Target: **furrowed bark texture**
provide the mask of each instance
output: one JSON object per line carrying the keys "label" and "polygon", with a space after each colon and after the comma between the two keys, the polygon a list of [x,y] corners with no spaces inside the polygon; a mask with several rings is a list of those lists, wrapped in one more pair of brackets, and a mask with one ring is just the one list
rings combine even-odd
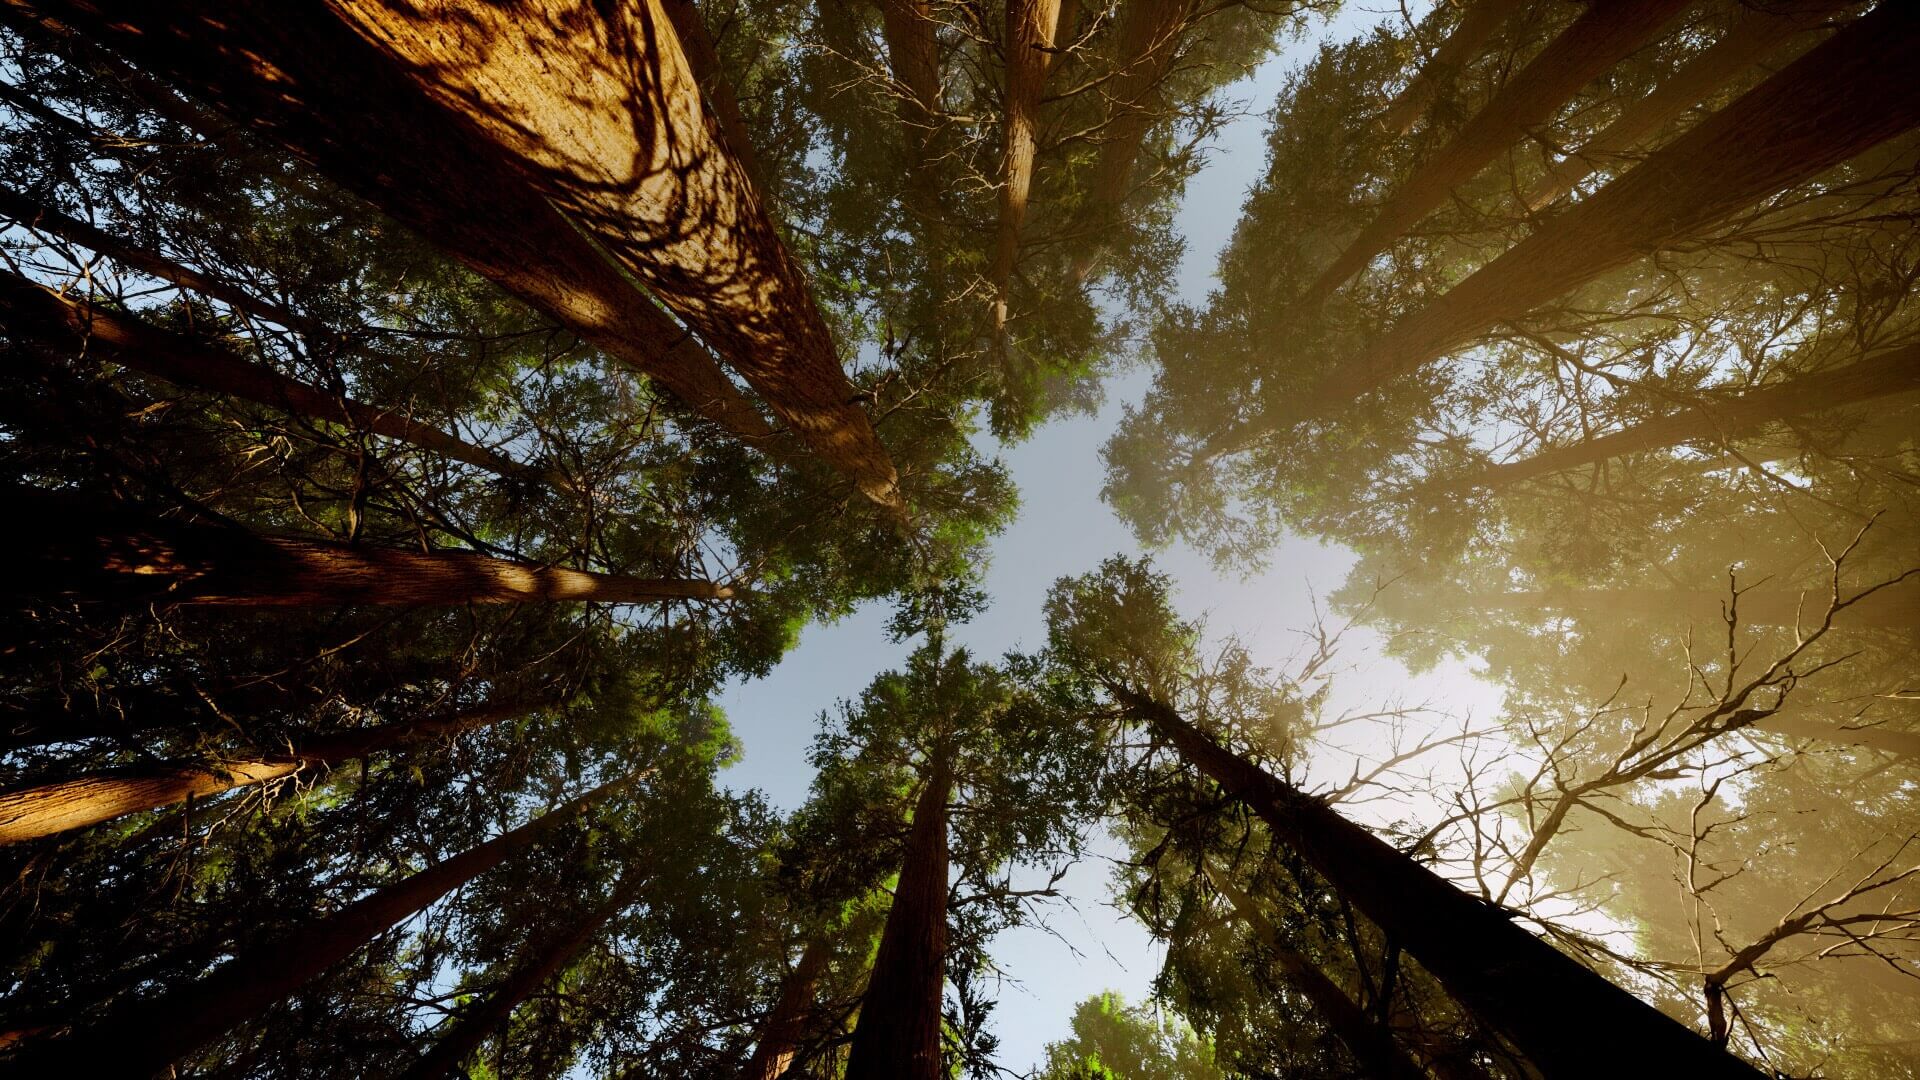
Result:
{"label": "furrowed bark texture", "polygon": [[1161,702],[1124,692],[1121,701],[1197,768],[1256,813],[1276,837],[1300,855],[1330,886],[1423,965],[1463,1006],[1500,1031],[1547,1076],[1625,1075],[1651,1059],[1679,1076],[1754,1078],[1760,1073],[1521,928],[1499,910],[1463,892],[1381,839],[1218,744]]}
{"label": "furrowed bark texture", "polygon": [[240,528],[180,522],[130,508],[18,488],[0,488],[0,506],[31,526],[11,530],[0,545],[22,574],[1,591],[15,595],[65,595],[81,599],[256,606],[320,606],[353,604],[419,606],[548,601],[584,601],[627,604],[732,598],[731,588],[700,580],[634,578],[513,562],[462,551],[419,552],[252,533]]}
{"label": "furrowed bark texture", "polygon": [[807,942],[795,967],[783,982],[780,994],[763,1027],[744,1075],[745,1080],[779,1080],[793,1061],[806,1030],[807,1016],[814,1007],[818,981],[825,972],[831,956],[830,946],[822,938]]}
{"label": "furrowed bark texture", "polygon": [[1006,81],[1004,141],[997,227],[989,281],[995,292],[993,322],[996,335],[1003,333],[1008,317],[1008,290],[1018,253],[1020,236],[1028,205],[1037,146],[1040,101],[1050,60],[1060,9],[1060,0],[1008,0],[1006,26]]}
{"label": "furrowed bark texture", "polygon": [[142,323],[137,317],[105,309],[81,299],[66,296],[6,271],[0,271],[0,323],[15,334],[29,335],[75,352],[86,352],[173,383],[231,396],[302,416],[372,432],[507,477],[554,483],[558,479],[398,412],[356,401],[289,378],[265,365],[192,338]]}
{"label": "furrowed bark texture", "polygon": [[941,1080],[941,1007],[947,937],[948,871],[947,803],[953,782],[947,761],[938,761],[919,798],[899,878],[851,1044],[845,1080]]}
{"label": "furrowed bark texture", "polygon": [[1538,210],[1563,195],[1595,171],[1616,161],[1699,101],[1756,64],[1795,35],[1813,29],[1824,17],[1847,5],[1830,0],[1805,0],[1782,6],[1739,8],[1735,20],[1723,37],[1683,65],[1646,96],[1626,108],[1617,119],[1551,169],[1523,200],[1528,210]]}
{"label": "furrowed bark texture", "polygon": [[1357,237],[1305,292],[1296,309],[1304,313],[1317,308],[1344,282],[1447,199],[1453,189],[1469,179],[1534,128],[1544,123],[1584,86],[1652,38],[1690,0],[1593,0],[1585,12],[1496,94],[1436,156],[1420,166],[1387,199]]}
{"label": "furrowed bark texture", "polygon": [[1450,83],[1458,71],[1478,57],[1499,27],[1510,15],[1524,6],[1524,0],[1469,0],[1468,6],[1453,30],[1406,86],[1390,103],[1378,120],[1381,129],[1397,137],[1405,135],[1425,112],[1440,90]]}
{"label": "furrowed bark texture", "polygon": [[399,67],[415,96],[430,99],[474,129],[568,220],[670,307],[754,387],[795,435],[882,506],[902,509],[894,466],[857,401],[824,318],[741,165],[716,135],[683,48],[659,0],[607,5],[587,0],[330,0],[330,9]]}
{"label": "furrowed bark texture", "polygon": [[223,1033],[262,1012],[394,926],[426,908],[448,892],[532,846],[594,802],[635,782],[635,775],[601,787],[545,815],[401,881],[385,886],[296,932],[243,950],[194,984],[163,995],[121,1003],[98,1020],[50,1042],[29,1044],[7,1064],[19,1076],[146,1077],[159,1073]]}
{"label": "furrowed bark texture", "polygon": [[1442,355],[1498,322],[1514,318],[1614,268],[1702,232],[1747,206],[1811,178],[1920,123],[1920,81],[1910,77],[1920,65],[1920,4],[1889,3],[1860,18],[1585,201],[1581,201],[1415,314],[1401,321],[1321,382],[1302,404],[1303,416],[1338,407]]}
{"label": "furrowed bark texture", "polygon": [[190,0],[0,0],[15,22],[69,26],[91,42],[110,47],[280,144],[438,247],[629,366],[641,371],[692,409],[744,440],[766,447],[772,429],[699,344],[651,301],[611,259],[522,177],[469,121],[423,95],[391,58],[355,34],[318,0],[239,5]]}

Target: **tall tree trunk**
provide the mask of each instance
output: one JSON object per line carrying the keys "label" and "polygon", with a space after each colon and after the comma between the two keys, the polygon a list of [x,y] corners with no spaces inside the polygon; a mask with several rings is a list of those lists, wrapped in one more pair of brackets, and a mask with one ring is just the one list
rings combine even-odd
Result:
{"label": "tall tree trunk", "polygon": [[752,1056],[744,1074],[744,1080],[780,1080],[790,1065],[805,1034],[808,1016],[814,1006],[818,982],[825,972],[831,956],[831,948],[824,937],[808,940],[796,965],[783,982],[780,995],[763,1025]]}
{"label": "tall tree trunk", "polygon": [[684,50],[689,67],[726,142],[727,150],[737,159],[756,192],[764,200],[770,199],[769,178],[763,170],[732,86],[724,71],[715,43],[696,5],[690,0],[662,0],[662,5]]}
{"label": "tall tree trunk", "polygon": [[638,773],[600,787],[505,834],[365,896],[295,932],[243,949],[197,982],[174,991],[116,1005],[98,1019],[52,1041],[31,1043],[7,1064],[19,1076],[147,1077],[162,1071],[225,1032],[260,1014],[397,924],[419,913],[451,890],[496,867],[574,818],[580,810],[636,782]]}
{"label": "tall tree trunk", "polygon": [[402,1080],[440,1080],[460,1074],[461,1068],[495,1032],[504,1027],[519,1004],[548,983],[591,946],[608,923],[632,905],[644,889],[646,878],[637,870],[630,870],[605,903],[538,947],[481,1000],[465,1008],[450,1021],[447,1029],[415,1064],[401,1074]]}
{"label": "tall tree trunk", "polygon": [[1628,1074],[1651,1060],[1673,1074],[1700,1077],[1757,1077],[1757,1071],[1521,928],[1502,911],[1464,893],[1409,856],[1305,794],[1231,752],[1161,702],[1118,689],[1122,703],[1192,764],[1260,817],[1276,838],[1300,855],[1330,886],[1423,965],[1462,1005],[1503,1034],[1547,1076],[1580,1076]]}
{"label": "tall tree trunk", "polygon": [[1250,925],[1260,943],[1349,1051],[1368,1076],[1392,1080],[1425,1080],[1427,1074],[1394,1040],[1387,1029],[1370,1016],[1307,955],[1288,947],[1251,898],[1224,874],[1207,865],[1202,868],[1209,881],[1227,899],[1236,916]]}
{"label": "tall tree trunk", "polygon": [[1308,288],[1296,310],[1307,313],[1319,306],[1345,281],[1447,199],[1452,190],[1475,175],[1502,152],[1544,123],[1584,86],[1652,38],[1690,0],[1593,0],[1582,14],[1504,87],[1434,158],[1419,166],[1380,208],[1358,236]]}
{"label": "tall tree trunk", "polygon": [[1462,0],[1467,5],[1458,23],[1425,64],[1390,103],[1377,122],[1383,131],[1396,137],[1405,135],[1425,112],[1440,90],[1450,83],[1458,72],[1478,57],[1501,24],[1514,12],[1524,7],[1524,0]]}
{"label": "tall tree trunk", "polygon": [[1593,196],[1583,200],[1418,312],[1404,319],[1322,380],[1304,399],[1295,419],[1339,407],[1436,358],[1497,323],[1517,317],[1608,271],[1698,234],[1757,201],[1811,178],[1920,123],[1920,85],[1907,76],[1920,65],[1920,4],[1888,3],[1861,17],[1725,109],[1693,128]]}
{"label": "tall tree trunk", "polygon": [[207,343],[145,324],[136,316],[115,312],[78,298],[65,296],[22,277],[0,269],[0,324],[16,335],[36,337],[73,351],[101,355],[112,362],[180,385],[215,392],[317,420],[344,425],[391,438],[506,477],[565,485],[565,478],[522,464],[398,412],[363,403],[292,379],[266,366]]}
{"label": "tall tree trunk", "polygon": [[1800,0],[1788,4],[1738,8],[1734,22],[1720,39],[1684,64],[1646,96],[1626,107],[1618,118],[1551,169],[1523,199],[1528,210],[1538,210],[1563,195],[1595,171],[1630,152],[1672,120],[1774,51],[1791,37],[1811,29],[1837,9],[1848,5],[1846,0]]}
{"label": "tall tree trunk", "polygon": [[370,756],[403,745],[459,735],[524,711],[519,705],[478,708],[448,717],[426,718],[306,739],[285,753],[210,762],[155,762],[96,772],[64,780],[0,792],[0,844],[14,843],[93,825],[129,814],[220,794],[233,788],[269,783],[311,768]]}
{"label": "tall tree trunk", "polygon": [[1491,490],[1635,453],[1642,453],[1683,444],[1715,446],[1766,425],[1920,389],[1920,344],[1887,350],[1855,363],[1760,387],[1736,396],[1708,398],[1700,405],[1568,446],[1541,451],[1527,458],[1490,466],[1474,474],[1426,488],[1434,496],[1476,489]]}
{"label": "tall tree trunk", "polygon": [[946,807],[953,785],[950,764],[943,755],[936,760],[917,803],[900,874],[851,1043],[844,1080],[941,1080],[942,1002],[947,934],[949,856]]}
{"label": "tall tree trunk", "polygon": [[266,6],[183,0],[163,4],[120,0],[0,0],[11,22],[44,34],[72,28],[90,41],[115,49],[308,160],[321,172],[621,362],[644,373],[691,408],[742,439],[767,448],[773,430],[698,343],[650,300],[604,252],[530,185],[474,127],[424,97],[388,56],[362,39],[316,0]]}
{"label": "tall tree trunk", "polygon": [[1059,16],[1061,0],[1008,0],[1006,22],[1006,76],[1004,141],[1000,173],[999,212],[988,282],[994,291],[993,326],[996,339],[1002,339],[1008,318],[1008,294],[1028,205],[1037,148],[1040,103]]}
{"label": "tall tree trunk", "polygon": [[331,0],[330,10],[393,61],[414,90],[459,117],[592,240],[662,299],[763,396],[783,423],[824,460],[848,476],[877,504],[903,511],[895,470],[843,369],[826,321],[740,163],[717,137],[684,50],[659,0],[610,5],[586,0]]}
{"label": "tall tree trunk", "polygon": [[732,598],[732,588],[700,580],[635,578],[518,563],[461,551],[420,552],[251,533],[238,527],[195,524],[157,517],[142,510],[26,489],[0,487],[0,504],[22,527],[8,530],[0,545],[16,571],[0,592],[16,595],[67,595],[83,599],[253,606],[318,606],[356,604],[418,606],[547,601],[583,601],[632,604]]}
{"label": "tall tree trunk", "polygon": [[930,130],[941,110],[939,60],[930,0],[878,0],[893,79],[903,93],[903,100],[898,111],[902,121],[923,131]]}

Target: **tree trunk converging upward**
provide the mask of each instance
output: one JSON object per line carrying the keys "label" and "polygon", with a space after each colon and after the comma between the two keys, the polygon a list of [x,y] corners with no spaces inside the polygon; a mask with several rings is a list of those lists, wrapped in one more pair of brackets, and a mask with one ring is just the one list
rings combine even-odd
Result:
{"label": "tree trunk converging upward", "polygon": [[1741,98],[1684,134],[1602,190],[1575,205],[1418,312],[1404,319],[1322,380],[1301,405],[1300,416],[1340,407],[1455,348],[1496,323],[1516,317],[1634,259],[1700,233],[1761,199],[1809,179],[1920,123],[1920,84],[1909,76],[1920,64],[1920,4],[1888,3],[1863,16]]}
{"label": "tree trunk converging upward", "polygon": [[190,0],[164,5],[116,0],[88,4],[75,0],[4,0],[14,15],[39,26],[43,12],[138,61],[284,146],[441,248],[622,362],[642,372],[691,408],[743,439],[765,446],[772,429],[702,348],[653,302],[587,237],[538,193],[471,126],[422,96],[390,61],[317,3],[239,6]]}
{"label": "tree trunk converging upward", "polygon": [[137,317],[108,310],[84,300],[68,297],[6,271],[0,271],[0,323],[13,333],[58,343],[63,348],[100,355],[114,363],[184,386],[215,392],[310,418],[368,431],[507,477],[557,483],[565,481],[397,412],[370,405],[311,386],[213,345],[143,323]]}
{"label": "tree trunk converging upward", "polygon": [[1474,489],[1491,490],[1632,454],[1687,444],[1722,446],[1728,439],[1766,425],[1920,389],[1920,344],[1888,350],[1856,363],[1760,387],[1736,396],[1710,399],[1703,404],[1564,447],[1545,450],[1524,459],[1493,465],[1464,477],[1427,488],[1435,496]]}
{"label": "tree trunk converging upward", "polygon": [[1346,820],[1323,802],[1301,792],[1231,752],[1161,702],[1120,691],[1122,703],[1192,764],[1264,820],[1274,837],[1301,856],[1343,898],[1398,943],[1479,1019],[1500,1031],[1547,1076],[1625,1075],[1649,1060],[1676,1076],[1757,1078],[1757,1071],[1521,928],[1502,911],[1462,891],[1367,830]]}
{"label": "tree trunk converging upward", "polygon": [[634,903],[645,887],[645,876],[635,869],[619,883],[607,901],[559,933],[542,942],[485,997],[459,1011],[423,1056],[401,1075],[402,1080],[440,1080],[457,1075],[488,1038],[504,1027],[518,1006],[552,980],[596,941],[605,926]]}
{"label": "tree trunk converging upward", "polygon": [[1338,287],[1445,200],[1455,187],[1467,181],[1533,128],[1544,123],[1579,90],[1650,39],[1690,0],[1594,0],[1583,14],[1510,81],[1435,157],[1419,166],[1387,199],[1359,235],[1308,288],[1295,309],[1304,313],[1319,307]]}
{"label": "tree trunk converging upward", "polygon": [[808,941],[795,967],[783,982],[780,995],[763,1025],[752,1056],[744,1074],[744,1080],[780,1080],[790,1066],[805,1033],[807,1017],[814,1005],[817,986],[831,958],[831,950],[825,939],[817,938]]}
{"label": "tree trunk converging upward", "polygon": [[938,758],[918,800],[897,884],[852,1039],[844,1080],[941,1080],[942,997],[947,936],[949,852],[947,830],[947,802],[953,785],[949,761]]}
{"label": "tree trunk converging upward", "polygon": [[1837,9],[1848,5],[1849,0],[1798,0],[1792,4],[1741,8],[1724,36],[1680,67],[1646,96],[1627,106],[1616,120],[1553,167],[1523,199],[1527,210],[1538,210],[1568,192],[1596,170],[1630,152],[1675,117],[1757,63],[1796,34],[1809,30]]}
{"label": "tree trunk converging upward", "polygon": [[1040,102],[1060,12],[1061,0],[1008,0],[1006,26],[1006,80],[1004,142],[1001,164],[998,219],[988,282],[994,291],[993,326],[997,339],[1003,335],[1008,319],[1008,289],[1018,255],[1020,236],[1028,205],[1037,147]]}
{"label": "tree trunk converging upward", "polygon": [[272,782],[316,766],[364,758],[403,745],[454,736],[520,713],[520,706],[481,708],[446,717],[392,724],[306,739],[285,753],[213,762],[164,762],[136,765],[0,793],[0,844],[13,843],[101,823],[124,815],[216,795],[235,788]]}
{"label": "tree trunk converging upward", "polygon": [[941,110],[939,61],[930,0],[878,0],[892,77],[902,92],[902,103],[897,111],[902,121],[925,130],[931,128]]}
{"label": "tree trunk converging upward", "polygon": [[732,86],[723,71],[716,46],[696,5],[690,0],[662,0],[662,5],[684,50],[689,67],[726,142],[727,150],[737,159],[756,192],[763,200],[770,199],[769,178],[763,170]]}
{"label": "tree trunk converging upward", "polygon": [[485,843],[375,891],[298,930],[243,949],[195,983],[157,996],[121,1002],[96,1020],[52,1041],[30,1044],[6,1064],[19,1076],[148,1077],[164,1070],[228,1030],[255,1017],[399,923],[419,913],[453,889],[498,866],[574,818],[583,809],[639,780],[640,773],[604,785]]}
{"label": "tree trunk converging upward", "polygon": [[880,505],[903,511],[894,465],[857,401],[824,318],[742,166],[717,137],[684,50],[659,0],[610,5],[583,0],[333,0],[329,8],[398,67],[415,97],[431,99],[477,132],[577,228],[654,292],[754,387],[793,434]]}
{"label": "tree trunk converging upward", "polygon": [[1440,90],[1450,83],[1459,71],[1478,57],[1501,24],[1514,12],[1524,7],[1524,0],[1466,0],[1466,8],[1455,27],[1435,51],[1430,59],[1410,80],[1405,87],[1389,104],[1377,122],[1384,131],[1396,137],[1405,135],[1425,112]]}
{"label": "tree trunk converging upward", "polygon": [[25,489],[0,487],[0,506],[21,524],[0,543],[17,571],[0,593],[19,595],[65,595],[82,599],[255,606],[319,606],[352,604],[418,606],[547,601],[583,601],[626,604],[731,599],[732,588],[701,580],[635,578],[519,563],[462,551],[421,552],[252,533],[237,527],[188,523],[156,516],[138,509]]}

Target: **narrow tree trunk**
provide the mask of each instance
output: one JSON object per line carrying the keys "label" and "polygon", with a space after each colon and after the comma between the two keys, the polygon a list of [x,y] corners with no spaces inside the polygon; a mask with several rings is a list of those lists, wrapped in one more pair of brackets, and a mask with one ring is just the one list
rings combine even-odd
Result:
{"label": "narrow tree trunk", "polygon": [[1002,338],[1007,323],[1009,285],[1017,259],[1020,237],[1027,209],[1037,148],[1040,102],[1051,55],[1060,9],[1060,0],[1008,0],[1006,23],[1006,76],[1004,142],[1000,171],[999,214],[988,282],[994,291],[993,327],[996,338]]}
{"label": "narrow tree trunk", "polygon": [[825,973],[832,951],[824,938],[815,938],[807,943],[795,967],[783,982],[780,995],[765,1022],[744,1075],[745,1080],[780,1080],[790,1065],[805,1034],[808,1015],[814,1007],[818,981]]}
{"label": "narrow tree trunk", "polygon": [[1596,194],[1577,204],[1417,313],[1403,320],[1329,375],[1303,400],[1299,415],[1310,416],[1339,407],[1437,358],[1498,322],[1513,319],[1614,268],[1698,234],[1771,194],[1801,183],[1920,123],[1920,85],[1908,76],[1920,63],[1920,5],[1890,2],[1859,19]]}
{"label": "narrow tree trunk", "polygon": [[947,936],[948,872],[947,802],[953,785],[949,764],[943,757],[936,761],[917,804],[901,870],[851,1044],[844,1080],[941,1080],[942,997]]}
{"label": "narrow tree trunk", "polygon": [[1319,307],[1339,286],[1446,199],[1454,188],[1472,177],[1532,129],[1548,121],[1561,106],[1587,84],[1653,37],[1689,0],[1594,0],[1583,14],[1523,69],[1432,159],[1420,166],[1381,206],[1373,219],[1304,294],[1297,309],[1304,313]]}
{"label": "narrow tree trunk", "polygon": [[1920,389],[1920,344],[1885,351],[1850,365],[1809,374],[1728,397],[1711,399],[1701,405],[1568,446],[1542,451],[1527,458],[1490,466],[1469,476],[1428,488],[1433,497],[1475,489],[1490,491],[1629,454],[1649,452],[1683,444],[1715,446],[1766,425]]}
{"label": "narrow tree trunk", "polygon": [[463,1075],[461,1068],[488,1039],[508,1022],[516,1008],[579,957],[598,937],[607,924],[634,903],[644,887],[645,879],[638,871],[630,871],[607,902],[549,940],[513,970],[480,1001],[462,1010],[422,1057],[400,1077],[404,1080],[436,1080]]}
{"label": "narrow tree trunk", "polygon": [[783,422],[821,458],[853,479],[872,501],[901,510],[895,468],[858,402],[824,318],[740,163],[716,136],[684,49],[659,0],[607,5],[585,0],[516,0],[510,3],[451,0],[332,0],[330,10],[398,65],[416,97],[426,96],[476,130],[581,231],[654,292],[757,390]]}
{"label": "narrow tree trunk", "polygon": [[161,518],[139,510],[18,488],[0,488],[0,506],[25,525],[9,530],[0,544],[16,572],[0,590],[14,595],[65,595],[82,599],[255,606],[321,606],[355,604],[422,606],[545,601],[584,601],[627,604],[732,598],[732,588],[700,580],[633,578],[514,562],[461,551],[419,552],[259,534],[239,528],[196,524]]}
{"label": "narrow tree trunk", "polygon": [[101,823],[124,815],[217,795],[234,788],[269,783],[316,766],[363,758],[403,744],[456,735],[520,713],[518,706],[474,709],[451,717],[431,718],[318,737],[298,744],[287,753],[215,762],[158,762],[96,772],[66,780],[0,792],[0,844],[14,843]]}
{"label": "narrow tree trunk", "polygon": [[1579,1076],[1628,1074],[1651,1060],[1674,1073],[1700,1077],[1756,1077],[1755,1070],[1521,928],[1501,911],[1465,893],[1370,832],[1234,754],[1156,700],[1121,691],[1122,702],[1193,765],[1254,811],[1277,839],[1299,854],[1329,885],[1423,965],[1462,1005],[1503,1034],[1547,1076]]}
{"label": "narrow tree trunk", "polygon": [[295,932],[244,949],[193,984],[168,993],[118,1004],[97,1020],[55,1040],[27,1046],[7,1064],[20,1076],[147,1077],[162,1071],[225,1032],[252,1019],[402,921],[412,917],[452,890],[537,843],[591,804],[636,782],[638,773],[603,786],[513,830],[400,881],[381,888]]}
{"label": "narrow tree trunk", "polygon": [[1524,0],[1464,0],[1466,8],[1458,23],[1428,61],[1391,102],[1377,121],[1382,130],[1395,137],[1404,136],[1425,112],[1440,90],[1450,83],[1458,72],[1478,57],[1501,24],[1514,12],[1524,7]]}
{"label": "narrow tree trunk", "polygon": [[1813,28],[1821,19],[1847,4],[1838,0],[1800,0],[1790,4],[1739,8],[1734,22],[1720,39],[1672,73],[1649,94],[1625,108],[1618,118],[1552,168],[1524,198],[1528,210],[1538,210],[1565,194],[1593,172],[1632,151],[1677,116],[1759,62],[1792,37]]}
{"label": "narrow tree trunk", "polygon": [[12,21],[47,30],[49,16],[97,44],[112,47],[305,158],[323,173],[615,358],[640,371],[693,409],[743,439],[766,448],[772,429],[699,344],[649,299],[595,244],[528,184],[473,127],[423,97],[385,54],[361,39],[318,2],[240,6],[196,0],[161,5],[130,0],[4,1]]}
{"label": "narrow tree trunk", "polygon": [[689,67],[726,142],[727,150],[737,159],[756,192],[763,200],[769,199],[768,177],[763,170],[732,86],[724,71],[713,39],[700,12],[692,0],[662,0],[662,5],[684,50]]}
{"label": "narrow tree trunk", "polygon": [[372,432],[506,477],[564,484],[565,479],[517,462],[401,413],[366,404],[289,378],[267,366],[185,336],[145,324],[135,316],[112,311],[81,299],[65,296],[22,277],[0,270],[0,323],[15,335],[35,337],[74,351],[100,355],[112,362],[180,385],[215,392],[306,417]]}

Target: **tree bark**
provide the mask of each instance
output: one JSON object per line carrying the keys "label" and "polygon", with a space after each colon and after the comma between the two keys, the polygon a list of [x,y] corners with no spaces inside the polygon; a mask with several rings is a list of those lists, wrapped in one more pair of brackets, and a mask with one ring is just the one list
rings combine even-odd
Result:
{"label": "tree bark", "polygon": [[634,578],[518,563],[462,551],[419,552],[252,533],[237,527],[187,523],[155,516],[137,509],[19,488],[0,488],[0,506],[27,525],[7,531],[0,547],[17,572],[0,591],[12,595],[65,595],[80,599],[250,606],[324,606],[353,604],[423,606],[546,601],[578,601],[631,604],[733,598],[732,588],[700,580]]}
{"label": "tree bark", "polygon": [[689,67],[725,140],[727,150],[737,159],[756,193],[764,200],[770,199],[772,193],[732,86],[725,73],[715,44],[697,7],[691,0],[662,0],[662,5],[683,47]]}
{"label": "tree bark", "polygon": [[1704,1077],[1758,1077],[1754,1069],[1522,929],[1500,910],[1465,893],[1365,829],[1223,747],[1163,703],[1128,691],[1115,691],[1130,713],[1175,747],[1181,756],[1259,816],[1277,839],[1299,854],[1331,887],[1415,958],[1465,1007],[1503,1034],[1547,1076],[1620,1075],[1655,1060],[1674,1073]]}
{"label": "tree bark", "polygon": [[1528,210],[1538,210],[1562,196],[1596,170],[1622,157],[1692,106],[1757,63],[1797,34],[1813,29],[1825,17],[1848,4],[1847,0],[1799,0],[1791,4],[1760,7],[1740,6],[1734,22],[1720,39],[1684,64],[1646,96],[1624,109],[1618,118],[1552,168],[1527,194],[1523,202]]}
{"label": "tree bark", "polygon": [[900,874],[851,1044],[844,1080],[941,1080],[942,1002],[947,934],[949,854],[947,828],[947,802],[953,785],[949,762],[942,756],[936,760],[917,803]]}
{"label": "tree bark", "polygon": [[19,1076],[146,1077],[159,1073],[224,1033],[261,1013],[396,925],[423,910],[447,893],[537,843],[591,804],[634,783],[638,773],[600,787],[548,813],[480,845],[369,894],[297,931],[243,949],[197,982],[168,993],[119,1003],[97,1020],[53,1040],[28,1044],[7,1064]]}
{"label": "tree bark", "polygon": [[805,1034],[807,1018],[814,1006],[817,987],[831,957],[831,949],[825,939],[816,938],[807,942],[795,967],[784,980],[779,997],[765,1022],[744,1075],[745,1080],[780,1080],[790,1065]]}
{"label": "tree bark", "polygon": [[1040,101],[1050,61],[1060,10],[1060,0],[1008,0],[1006,24],[1006,77],[1004,142],[1001,166],[998,221],[988,281],[994,292],[993,327],[996,338],[1002,338],[1008,319],[1008,292],[1029,200],[1037,146]]}
{"label": "tree bark", "polygon": [[1434,158],[1420,166],[1381,206],[1359,235],[1309,287],[1296,308],[1303,313],[1317,309],[1337,288],[1446,199],[1455,186],[1467,181],[1535,127],[1547,122],[1561,106],[1588,83],[1652,38],[1689,0],[1594,0],[1583,14],[1509,82]]}
{"label": "tree bark", "polygon": [[695,411],[755,446],[770,447],[771,428],[698,343],[650,300],[604,252],[527,183],[472,124],[423,96],[387,55],[360,38],[316,0],[270,5],[234,5],[203,0],[0,0],[11,20],[55,33],[75,30],[91,42],[111,47],[303,157],[332,180],[372,203],[433,244],[630,367],[642,372]]}
{"label": "tree bark", "polygon": [[1395,137],[1404,136],[1425,112],[1440,90],[1450,83],[1458,72],[1480,55],[1501,24],[1514,12],[1524,7],[1524,0],[1466,0],[1466,9],[1453,30],[1435,51],[1429,60],[1390,103],[1377,122],[1382,130]]}
{"label": "tree bark", "polygon": [[67,296],[0,269],[0,323],[16,335],[31,336],[80,353],[90,353],[172,383],[226,395],[306,417],[371,432],[507,477],[565,486],[565,478],[517,462],[398,412],[363,403],[301,382],[214,345],[145,324],[135,316],[114,312],[81,299]]}

